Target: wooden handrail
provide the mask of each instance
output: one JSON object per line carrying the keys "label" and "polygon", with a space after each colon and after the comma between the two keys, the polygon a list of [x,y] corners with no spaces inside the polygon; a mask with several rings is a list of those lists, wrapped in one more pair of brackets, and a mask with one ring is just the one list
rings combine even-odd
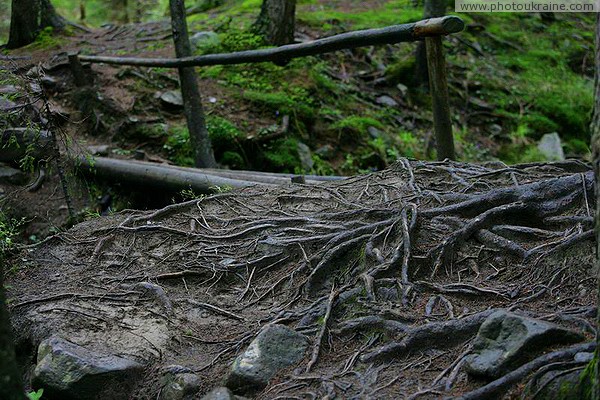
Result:
{"label": "wooden handrail", "polygon": [[[317,55],[340,50],[368,46],[406,42],[412,42],[425,39],[429,69],[430,92],[432,99],[434,129],[437,141],[437,155],[439,160],[455,158],[445,67],[445,58],[441,38],[443,36],[462,31],[466,24],[458,17],[454,16],[436,17],[412,23],[391,26],[383,28],[354,31],[302,43],[264,49],[176,58],[146,58],[76,55],[70,55],[69,60],[75,77],[79,78],[81,67],[80,61],[118,65],[175,68],[267,62],[284,63],[293,58]],[[76,79],[77,86],[82,86],[81,79]]]}
{"label": "wooden handrail", "polygon": [[86,62],[138,66],[172,68],[199,66],[224,65],[265,62],[272,62],[281,63],[293,58],[311,56],[341,50],[367,46],[417,41],[429,37],[441,36],[459,32],[464,29],[464,23],[459,17],[453,16],[439,17],[413,23],[391,26],[383,28],[354,31],[298,44],[293,44],[272,48],[227,53],[211,54],[193,57],[175,58],[146,58],[79,55],[79,59]]}

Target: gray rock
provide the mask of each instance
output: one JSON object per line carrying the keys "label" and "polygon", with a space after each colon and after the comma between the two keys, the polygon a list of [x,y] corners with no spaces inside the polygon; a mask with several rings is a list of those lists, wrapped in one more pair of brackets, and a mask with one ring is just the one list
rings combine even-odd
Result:
{"label": "gray rock", "polygon": [[[49,132],[45,130],[38,130],[34,128],[15,128],[5,129],[0,136],[0,161],[13,161],[18,160],[27,154],[36,158],[41,157],[46,157],[51,148],[51,137]],[[28,150],[29,145],[33,145],[33,151]]]}
{"label": "gray rock", "polygon": [[59,80],[53,77],[48,75],[44,75],[40,80],[43,87],[50,89],[53,89],[57,87],[60,82]]}
{"label": "gray rock", "polygon": [[18,107],[17,103],[14,102],[4,98],[0,97],[0,112],[5,112],[13,110],[17,108]]}
{"label": "gray rock", "polygon": [[52,398],[85,400],[90,399],[129,399],[129,389],[143,369],[141,364],[118,356],[101,354],[87,349],[58,337],[52,337],[43,341],[38,348],[38,361],[33,373],[32,384],[35,388],[44,388],[45,394]]}
{"label": "gray rock", "polygon": [[398,104],[394,99],[389,96],[385,95],[384,95],[377,98],[376,99],[376,103],[382,105],[390,107],[394,107],[398,106]]}
{"label": "gray rock", "polygon": [[382,132],[378,129],[372,126],[367,127],[367,131],[372,138],[375,139],[379,138],[382,136]]}
{"label": "gray rock", "polygon": [[217,33],[210,31],[203,31],[194,33],[190,38],[191,45],[197,49],[201,49],[205,48],[216,47],[220,45],[221,41]]}
{"label": "gray rock", "polygon": [[88,152],[92,155],[107,156],[109,153],[109,146],[107,145],[92,145],[87,147]]}
{"label": "gray rock", "polygon": [[334,154],[334,149],[332,145],[327,144],[327,145],[322,146],[315,150],[315,154],[324,159],[330,159]]}
{"label": "gray rock", "polygon": [[174,373],[168,372],[165,377],[165,382],[160,393],[159,400],[180,400],[189,399],[191,400],[201,387],[201,379],[196,374],[189,372]]}
{"label": "gray rock", "polygon": [[177,108],[183,108],[183,100],[181,92],[178,90],[174,90],[172,91],[168,91],[160,94],[160,99],[166,107]]}
{"label": "gray rock", "polygon": [[26,179],[26,175],[22,171],[0,163],[0,183],[9,183],[19,185],[25,183]]}
{"label": "gray rock", "polygon": [[228,388],[224,387],[217,387],[212,390],[201,398],[201,400],[235,400],[237,397]]}
{"label": "gray rock", "polygon": [[577,342],[583,340],[583,336],[578,333],[544,321],[524,317],[503,311],[498,311],[489,316],[481,326],[473,344],[473,353],[467,356],[465,366],[467,371],[473,375],[493,378],[497,378],[528,361],[527,357],[533,355],[533,353],[545,347],[555,344]]}
{"label": "gray rock", "polygon": [[312,158],[312,154],[310,149],[305,143],[297,142],[297,150],[300,160],[302,168],[306,171],[310,171],[314,165],[314,162]]}
{"label": "gray rock", "polygon": [[584,363],[590,362],[593,358],[594,354],[590,352],[580,352],[575,355],[574,360],[575,362]]}
{"label": "gray rock", "polygon": [[396,85],[397,89],[399,90],[402,95],[402,96],[406,96],[408,93],[408,87],[405,85],[401,83],[400,83]]}
{"label": "gray rock", "polygon": [[0,87],[0,94],[15,94],[20,92],[20,89],[14,85],[3,85],[1,86]]}
{"label": "gray rock", "polygon": [[304,356],[308,343],[307,338],[303,335],[282,325],[267,325],[258,335],[247,348],[244,353],[237,357],[233,364],[232,369],[228,377],[226,386],[237,393],[245,393],[264,388],[272,377],[280,370],[298,363]]}
{"label": "gray rock", "polygon": [[537,147],[540,152],[550,161],[561,161],[565,160],[565,157],[560,138],[557,132],[552,133],[543,135]]}

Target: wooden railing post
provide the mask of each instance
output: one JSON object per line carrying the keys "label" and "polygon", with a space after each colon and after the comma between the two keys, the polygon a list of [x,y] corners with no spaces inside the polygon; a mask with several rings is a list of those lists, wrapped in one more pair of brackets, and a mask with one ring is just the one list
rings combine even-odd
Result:
{"label": "wooden railing post", "polygon": [[72,73],[74,78],[74,82],[77,87],[83,87],[91,85],[90,80],[86,74],[80,61],[77,52],[70,52],[68,55],[68,60],[70,67]]}
{"label": "wooden railing post", "polygon": [[433,115],[433,121],[436,140],[437,156],[438,160],[448,159],[455,160],[455,152],[453,139],[452,126],[450,115],[448,89],[447,83],[445,59],[442,41],[442,36],[435,36],[425,38],[426,46],[429,76],[430,92],[432,101]]}

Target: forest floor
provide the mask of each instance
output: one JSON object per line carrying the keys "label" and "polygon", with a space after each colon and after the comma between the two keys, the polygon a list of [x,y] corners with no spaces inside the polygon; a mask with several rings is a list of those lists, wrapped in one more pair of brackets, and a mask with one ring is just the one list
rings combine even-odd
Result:
{"label": "forest floor", "polygon": [[[233,360],[267,323],[285,324],[310,337],[311,350],[297,367],[280,372],[256,398],[437,398],[462,395],[490,382],[469,377],[462,366],[482,319],[496,309],[553,322],[581,333],[589,341],[593,341],[596,292],[591,209],[593,173],[582,163],[514,166],[401,161],[384,171],[324,184],[249,188],[192,200],[150,212],[128,211],[84,222],[16,255],[7,283],[21,357],[31,364],[36,344],[50,334],[58,335],[91,350],[129,357],[149,367],[132,398],[155,398],[161,387],[161,375],[167,365],[180,365],[201,376],[201,394],[222,383]],[[505,385],[504,390],[520,395],[527,380],[525,375],[520,386]]]}
{"label": "forest floor", "polygon": [[[85,222],[65,231],[68,216],[57,170],[52,167],[37,192],[5,184],[2,211],[17,219],[25,217],[21,240],[36,246],[21,250],[11,261],[8,290],[23,362],[32,363],[36,345],[52,331],[90,348],[119,351],[152,367],[136,388],[137,399],[155,398],[160,388],[160,372],[168,364],[185,365],[203,378],[202,393],[219,384],[234,359],[266,323],[284,323],[309,336],[320,357],[310,369],[308,355],[297,370],[283,372],[257,398],[292,397],[390,398],[458,396],[488,383],[468,376],[459,366],[477,330],[464,330],[455,341],[426,334],[437,322],[466,318],[491,309],[506,309],[573,328],[593,340],[595,289],[593,263],[591,170],[580,162],[511,166],[498,162],[475,164],[410,162],[403,157],[433,158],[428,97],[410,87],[405,65],[415,47],[399,46],[351,51],[293,62],[285,68],[269,65],[199,69],[200,83],[217,158],[224,167],[303,173],[359,175],[336,183],[236,190],[208,197],[193,194],[131,193],[131,187],[79,179],[69,168],[68,183],[76,210]],[[540,161],[535,145],[541,134],[559,131],[568,154],[587,159],[587,125],[591,103],[592,18],[564,14],[549,28],[534,15],[466,16],[468,31],[447,41],[450,83],[460,158],[470,161]],[[34,45],[8,53],[7,67],[26,81],[44,86],[64,154],[89,153],[89,146],[108,145],[108,156],[189,165],[190,155],[182,112],[161,102],[160,95],[177,87],[177,72],[165,69],[127,68],[93,65],[94,89],[76,89],[65,61],[65,52],[166,57],[173,56],[169,22],[152,22],[42,35]],[[367,28],[419,19],[419,11],[395,1],[365,2],[300,2],[298,36],[304,40],[355,28]],[[237,2],[189,18],[191,31],[217,31],[221,44],[198,49],[198,53],[257,47],[256,37],[243,32],[257,11],[257,2]],[[420,331],[425,326],[423,340],[407,350],[385,355],[384,347]],[[161,207],[188,197],[189,201],[150,212],[128,210],[101,218],[101,197],[112,196],[111,210]],[[146,297],[135,284],[148,281],[163,288],[167,297]],[[312,168],[301,165],[297,143],[306,143],[311,150]],[[40,62],[52,83],[31,72]],[[398,104],[392,107],[376,102],[386,95]],[[213,304],[226,313],[202,309],[198,303]],[[517,33],[508,28],[518,22],[523,30]]]}

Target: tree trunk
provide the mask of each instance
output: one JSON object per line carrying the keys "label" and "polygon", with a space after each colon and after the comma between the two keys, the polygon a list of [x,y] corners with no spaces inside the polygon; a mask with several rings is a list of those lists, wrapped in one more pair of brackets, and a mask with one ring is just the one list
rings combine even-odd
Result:
{"label": "tree trunk", "polygon": [[257,34],[262,35],[269,44],[279,46],[292,43],[294,42],[295,22],[295,12],[296,0],[263,0],[261,11],[257,20],[253,25],[253,29]]}
{"label": "tree trunk", "polygon": [[[201,168],[211,168],[216,167],[216,163],[207,129],[195,72],[194,67],[184,67],[178,69],[181,89],[184,105],[184,112],[188,127],[191,145],[194,151],[195,157],[195,166]],[[191,48],[188,35],[185,6],[183,0],[170,0],[170,7],[173,36],[176,54],[178,58],[191,56]]]}
{"label": "tree trunk", "polygon": [[129,23],[128,4],[128,0],[111,0],[112,12],[112,20],[119,23]]}
{"label": "tree trunk", "polygon": [[[593,162],[595,173],[596,207],[595,222],[595,231],[597,247],[596,260],[596,267],[598,271],[598,304],[600,307],[600,14],[597,14],[596,33],[595,74],[595,105],[591,124],[590,128],[592,136],[592,140]],[[600,312],[598,312],[597,335],[596,339],[597,345],[595,356],[592,380],[592,399],[596,400],[600,400],[600,369],[598,363],[600,356]]]}
{"label": "tree trunk", "polygon": [[41,28],[50,27],[58,30],[63,29],[66,23],[63,17],[59,16],[49,0],[12,0],[11,24],[7,48],[12,49],[24,46],[33,42]]}
{"label": "tree trunk", "polygon": [[[415,62],[415,86],[427,89],[429,81],[426,46],[424,41],[418,42],[415,54],[416,59]],[[424,19],[444,16],[446,14],[447,2],[446,0],[425,0],[424,5]]]}
{"label": "tree trunk", "polygon": [[7,45],[7,49],[15,49],[30,44],[35,40],[39,27],[39,15],[40,5],[38,0],[12,0],[11,24],[10,25],[9,39]]}
{"label": "tree trunk", "polygon": [[8,311],[6,307],[6,302],[3,279],[4,269],[2,257],[0,254],[0,361],[0,398],[8,400],[18,400],[25,399],[21,376],[16,360],[11,326]]}
{"label": "tree trunk", "polygon": [[40,27],[43,28],[47,27],[51,27],[57,30],[61,30],[65,28],[66,23],[65,19],[57,13],[55,9],[50,0],[40,0]]}

